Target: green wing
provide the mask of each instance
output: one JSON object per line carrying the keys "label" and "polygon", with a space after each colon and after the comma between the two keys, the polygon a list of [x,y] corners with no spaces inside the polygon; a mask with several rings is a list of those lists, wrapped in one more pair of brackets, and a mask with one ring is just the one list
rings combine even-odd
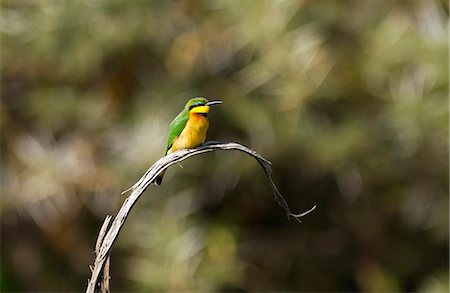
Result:
{"label": "green wing", "polygon": [[165,152],[165,155],[171,147],[174,139],[179,136],[185,127],[189,118],[189,114],[188,111],[184,110],[183,111],[179,113],[171,123],[169,127],[169,132],[167,144]]}

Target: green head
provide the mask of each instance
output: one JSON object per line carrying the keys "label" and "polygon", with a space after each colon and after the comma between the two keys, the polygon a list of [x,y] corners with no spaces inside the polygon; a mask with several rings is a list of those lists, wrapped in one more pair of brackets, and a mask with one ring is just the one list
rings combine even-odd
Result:
{"label": "green head", "polygon": [[209,111],[210,106],[223,103],[221,102],[223,101],[211,101],[209,102],[206,98],[202,97],[196,97],[192,98],[187,102],[185,106],[185,110],[186,110],[190,113],[207,114]]}

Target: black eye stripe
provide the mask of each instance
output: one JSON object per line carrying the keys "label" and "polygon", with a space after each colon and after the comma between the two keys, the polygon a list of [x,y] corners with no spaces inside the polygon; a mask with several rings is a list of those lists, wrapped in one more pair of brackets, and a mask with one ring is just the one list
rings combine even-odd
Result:
{"label": "black eye stripe", "polygon": [[190,110],[196,107],[200,106],[204,106],[204,103],[200,102],[197,102],[193,104],[189,107],[189,111]]}

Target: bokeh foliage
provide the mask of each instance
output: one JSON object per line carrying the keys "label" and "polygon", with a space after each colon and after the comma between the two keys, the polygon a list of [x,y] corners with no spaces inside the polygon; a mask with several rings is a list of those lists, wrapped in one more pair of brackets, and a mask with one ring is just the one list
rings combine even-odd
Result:
{"label": "bokeh foliage", "polygon": [[112,253],[112,287],[114,291],[349,291],[382,292],[405,291],[448,292],[448,3],[433,0],[413,1],[307,1],[224,0],[214,1],[145,1],[141,0],[49,1],[9,0],[1,3],[1,169],[2,187],[1,210],[1,291],[83,291],[88,277],[96,234],[106,214],[115,214],[123,199],[118,193],[132,184],[163,152],[168,124],[190,96],[203,95],[211,99],[221,98],[225,103],[212,111],[209,138],[243,142],[271,160],[279,186],[296,212],[317,204],[319,208],[301,224],[286,221],[283,212],[272,199],[270,189],[256,162],[237,153],[220,152],[197,157],[169,170],[161,188],[151,187],[132,212]]}

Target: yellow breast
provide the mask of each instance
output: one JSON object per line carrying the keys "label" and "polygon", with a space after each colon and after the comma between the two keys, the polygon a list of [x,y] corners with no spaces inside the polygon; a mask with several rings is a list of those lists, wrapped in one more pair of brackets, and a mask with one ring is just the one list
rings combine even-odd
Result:
{"label": "yellow breast", "polygon": [[190,113],[188,121],[185,127],[181,133],[178,137],[173,140],[172,147],[169,149],[168,154],[176,150],[194,148],[200,145],[205,141],[209,123],[207,118],[201,115],[194,113]]}

